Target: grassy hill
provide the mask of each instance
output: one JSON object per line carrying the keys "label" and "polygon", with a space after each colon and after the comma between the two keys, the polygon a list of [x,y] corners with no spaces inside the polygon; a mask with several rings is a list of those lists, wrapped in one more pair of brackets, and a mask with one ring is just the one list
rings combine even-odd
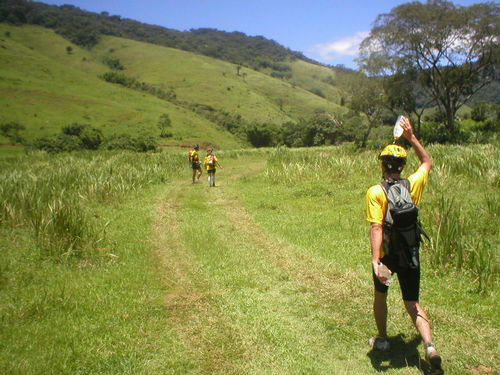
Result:
{"label": "grassy hill", "polygon": [[[61,127],[74,122],[87,123],[102,130],[105,135],[120,133],[160,136],[156,125],[161,114],[167,113],[172,121],[171,138],[160,141],[173,145],[186,145],[194,142],[211,144],[225,148],[242,147],[246,142],[234,136],[220,126],[191,111],[190,106],[201,105],[238,115],[246,122],[268,122],[279,124],[311,116],[318,110],[339,113],[345,109],[338,105],[342,92],[332,85],[335,79],[333,70],[299,60],[289,63],[292,69],[292,78],[285,80],[271,77],[263,72],[259,72],[227,62],[194,53],[111,36],[104,36],[96,46],[90,49],[84,49],[72,44],[49,29],[28,25],[18,27],[1,23],[0,27],[1,69],[0,77],[1,107],[0,122],[14,121],[26,126],[25,136],[28,140],[59,132]],[[106,82],[98,77],[111,69],[104,63],[108,58],[118,59],[124,68],[120,73],[159,88],[174,92],[176,96],[175,102],[160,99],[152,95]]]}

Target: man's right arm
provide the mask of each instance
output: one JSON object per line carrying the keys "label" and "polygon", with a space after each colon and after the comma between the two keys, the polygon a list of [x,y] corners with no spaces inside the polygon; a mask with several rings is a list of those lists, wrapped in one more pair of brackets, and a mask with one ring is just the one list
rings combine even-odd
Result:
{"label": "man's right arm", "polygon": [[406,117],[405,116],[401,122],[401,125],[404,131],[403,136],[409,141],[416,153],[421,163],[421,167],[422,167],[428,172],[432,169],[432,159],[428,153],[422,145],[414,133],[409,118]]}

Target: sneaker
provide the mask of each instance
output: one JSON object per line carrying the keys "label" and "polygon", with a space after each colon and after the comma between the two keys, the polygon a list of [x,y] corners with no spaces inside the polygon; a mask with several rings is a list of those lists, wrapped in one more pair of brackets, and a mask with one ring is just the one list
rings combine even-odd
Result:
{"label": "sneaker", "polygon": [[430,363],[431,367],[430,375],[439,375],[444,374],[444,372],[441,366],[441,362],[442,362],[441,358],[438,352],[435,348],[433,343],[430,344],[426,346],[425,357],[426,361]]}
{"label": "sneaker", "polygon": [[371,337],[369,340],[369,345],[374,349],[380,351],[385,352],[390,350],[390,345],[388,340],[387,337],[383,336],[379,336],[375,337]]}

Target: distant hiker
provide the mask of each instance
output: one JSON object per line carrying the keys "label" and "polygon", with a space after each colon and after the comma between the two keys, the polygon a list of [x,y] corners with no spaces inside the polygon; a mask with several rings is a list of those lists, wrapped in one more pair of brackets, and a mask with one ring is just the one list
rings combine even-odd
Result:
{"label": "distant hiker", "polygon": [[195,182],[199,182],[200,176],[202,175],[202,171],[198,151],[199,153],[199,145],[195,144],[192,149],[189,153],[189,160],[193,172],[192,177],[192,181],[194,185]]}
{"label": "distant hiker", "polygon": [[[429,319],[419,303],[420,275],[420,267],[418,255],[418,247],[420,239],[419,224],[409,226],[415,229],[412,236],[405,238],[400,237],[396,239],[391,233],[400,230],[395,219],[392,227],[387,222],[389,216],[394,216],[397,210],[390,210],[388,216],[388,202],[394,203],[394,196],[405,193],[408,186],[411,197],[407,198],[413,202],[404,207],[415,208],[421,201],[423,190],[428,180],[432,164],[432,159],[416,137],[414,133],[409,119],[405,117],[401,122],[403,129],[403,136],[409,141],[421,163],[417,171],[404,180],[400,176],[406,162],[407,153],[403,147],[396,145],[388,145],[380,154],[384,182],[373,186],[368,189],[366,197],[366,203],[367,221],[371,223],[370,234],[372,257],[373,278],[375,290],[373,310],[379,336],[370,338],[370,344],[375,350],[386,351],[390,349],[387,333],[387,298],[388,286],[392,280],[392,274],[397,274],[405,307],[424,342],[426,359],[431,365],[431,374],[442,374],[441,358],[434,345]],[[413,246],[406,246],[406,242],[414,242]],[[394,184],[396,189],[390,189]]]}
{"label": "distant hiker", "polygon": [[217,166],[221,168],[222,170],[222,167],[219,162],[217,158],[213,153],[213,149],[209,149],[208,148],[206,157],[204,159],[204,165],[206,169],[208,174],[208,178],[209,186],[214,187],[215,187],[215,175]]}

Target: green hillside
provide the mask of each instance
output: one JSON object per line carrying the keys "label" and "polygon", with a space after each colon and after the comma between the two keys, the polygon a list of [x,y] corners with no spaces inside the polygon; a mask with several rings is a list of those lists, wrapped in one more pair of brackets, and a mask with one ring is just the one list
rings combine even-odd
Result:
{"label": "green hillside", "polygon": [[[15,27],[0,23],[1,47],[0,104],[3,109],[0,114],[0,122],[15,121],[27,127],[25,136],[28,140],[39,136],[57,133],[62,126],[75,122],[88,123],[102,130],[105,135],[116,133],[143,134],[158,134],[157,124],[160,114],[168,113],[173,123],[173,136],[171,142],[177,144],[190,143],[194,141],[215,143],[221,147],[233,147],[242,144],[234,136],[223,130],[215,127],[213,123],[191,112],[155,97],[107,83],[97,76],[109,70],[92,51],[85,50],[71,44],[50,30],[33,26]],[[71,54],[66,51],[67,45],[72,47]]]}
{"label": "green hillside", "polygon": [[[14,121],[26,126],[25,137],[29,140],[42,136],[58,133],[62,127],[74,122],[87,123],[102,130],[105,135],[124,133],[159,136],[157,125],[160,114],[167,113],[172,121],[171,137],[159,141],[171,145],[184,145],[196,142],[210,144],[226,148],[244,146],[245,140],[236,137],[220,126],[193,112],[193,106],[202,106],[240,116],[244,123],[258,122],[279,124],[310,117],[317,111],[340,113],[345,109],[338,105],[342,93],[334,85],[334,70],[298,60],[290,63],[292,78],[285,80],[220,60],[189,52],[132,40],[109,36],[102,37],[97,45],[90,49],[84,49],[72,44],[49,29],[28,25],[20,27],[0,23],[1,49],[0,104],[4,109],[0,115],[0,122]],[[162,100],[153,95],[106,82],[99,77],[112,69],[104,63],[110,59],[118,59],[123,67],[120,73],[163,90],[175,93],[175,101]]]}

